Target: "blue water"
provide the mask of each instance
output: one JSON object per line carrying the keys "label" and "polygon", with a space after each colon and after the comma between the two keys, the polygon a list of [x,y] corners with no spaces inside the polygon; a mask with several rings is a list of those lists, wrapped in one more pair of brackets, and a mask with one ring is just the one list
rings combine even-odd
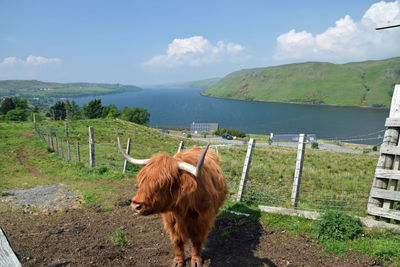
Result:
{"label": "blue water", "polygon": [[266,134],[272,133],[277,134],[296,134],[301,133],[316,134],[318,138],[348,140],[355,143],[380,144],[383,136],[384,124],[390,110],[340,107],[301,105],[274,103],[251,102],[204,97],[200,95],[202,89],[145,89],[138,92],[133,92],[103,95],[94,97],[83,97],[74,99],[80,106],[96,98],[102,99],[102,105],[115,104],[118,108],[131,107],[145,107],[151,114],[149,126],[183,126],[188,127],[193,122],[217,122],[223,128],[235,128],[249,133]]}

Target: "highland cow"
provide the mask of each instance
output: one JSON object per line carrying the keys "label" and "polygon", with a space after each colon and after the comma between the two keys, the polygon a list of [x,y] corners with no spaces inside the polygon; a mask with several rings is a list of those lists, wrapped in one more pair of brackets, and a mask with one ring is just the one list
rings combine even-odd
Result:
{"label": "highland cow", "polygon": [[142,215],[159,214],[161,212],[165,228],[170,234],[171,240],[174,246],[175,254],[172,266],[177,267],[184,266],[185,257],[184,252],[184,245],[189,239],[192,245],[191,267],[202,267],[201,251],[208,234],[213,226],[216,216],[225,199],[227,192],[227,186],[220,166],[221,162],[217,154],[212,151],[207,151],[208,147],[202,152],[202,148],[196,148],[180,151],[173,157],[160,153],[149,159],[141,160],[135,159],[126,154],[123,150],[118,139],[118,144],[120,151],[126,160],[132,164],[144,166],[137,175],[137,184],[139,188],[136,196],[132,198],[132,209]]}

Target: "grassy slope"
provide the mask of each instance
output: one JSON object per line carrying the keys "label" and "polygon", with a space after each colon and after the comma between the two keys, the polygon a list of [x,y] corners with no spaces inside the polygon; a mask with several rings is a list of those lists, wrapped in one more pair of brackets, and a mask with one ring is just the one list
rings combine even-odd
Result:
{"label": "grassy slope", "polygon": [[102,94],[129,91],[137,91],[141,88],[131,85],[109,84],[87,83],[59,83],[45,82],[34,80],[4,80],[0,82],[0,98],[6,96],[13,96],[18,95],[25,98],[57,98],[72,97],[88,95]]}
{"label": "grassy slope", "polygon": [[[91,120],[89,121],[72,121],[69,125],[69,142],[74,143],[79,139],[82,145],[82,163],[70,162],[62,159],[54,153],[49,153],[45,145],[33,133],[31,122],[15,123],[0,122],[0,181],[0,190],[15,188],[27,188],[42,184],[62,183],[81,193],[85,203],[99,204],[107,209],[112,209],[114,203],[123,197],[131,197],[138,168],[131,167],[126,174],[121,174],[122,161],[115,145],[115,139],[118,134],[124,143],[129,136],[133,139],[131,154],[137,157],[147,157],[160,151],[165,151],[171,155],[176,151],[180,138],[164,135],[158,131],[142,126],[118,120]],[[365,186],[369,188],[377,158],[373,155],[352,155],[341,153],[317,151],[308,151],[306,154],[316,158],[310,163],[316,174],[304,174],[308,177],[335,176],[335,180],[352,176],[366,178],[359,180],[360,186]],[[272,183],[278,177],[282,180],[291,180],[293,175],[292,165],[295,161],[296,149],[269,147],[265,147],[254,154],[251,175],[252,179],[264,184]],[[400,252],[397,243],[400,239],[400,235],[390,231],[366,230],[365,236],[351,241],[320,243],[326,248],[341,254],[350,249],[379,257],[383,259],[391,258],[395,262],[399,262]],[[227,201],[225,207],[230,209],[253,214],[254,218],[262,220],[265,224],[279,228],[288,229],[291,234],[307,234],[311,236],[315,234],[312,221],[305,219],[286,216],[262,213],[251,205],[239,205],[234,202]],[[227,151],[220,149],[225,174],[230,184],[234,184],[240,176],[245,153],[245,149]],[[87,167],[87,150],[83,144],[87,142],[87,131],[89,125],[94,126],[96,144],[96,168],[92,169]],[[64,123],[43,121],[38,124],[43,133],[48,132],[51,128],[58,136],[62,136]],[[186,147],[203,144],[186,138]],[[39,174],[32,172],[32,165],[38,170]],[[325,172],[321,166],[331,165]],[[21,161],[21,154],[24,155],[25,165]],[[349,157],[354,159],[349,166]],[[359,164],[355,167],[351,164],[355,162]],[[304,186],[312,186],[305,181]],[[265,157],[267,152],[268,162],[261,155]],[[265,162],[267,162],[267,171],[265,171]]]}
{"label": "grassy slope", "polygon": [[273,67],[241,70],[228,75],[214,86],[205,90],[202,94],[212,96],[234,98],[246,100],[256,100],[286,102],[321,104],[367,106],[390,106],[391,94],[395,83],[400,83],[400,57],[385,60],[343,64],[337,64],[318,62],[313,62],[292,64]]}

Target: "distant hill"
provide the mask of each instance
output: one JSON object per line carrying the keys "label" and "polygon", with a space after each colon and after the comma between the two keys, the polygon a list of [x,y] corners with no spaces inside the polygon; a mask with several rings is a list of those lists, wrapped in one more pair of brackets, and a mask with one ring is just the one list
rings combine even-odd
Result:
{"label": "distant hill", "polygon": [[222,78],[212,78],[208,79],[195,81],[187,82],[181,84],[182,87],[193,88],[206,88],[211,87],[217,84],[221,79]]}
{"label": "distant hill", "polygon": [[45,82],[34,80],[2,80],[0,83],[0,98],[8,96],[17,96],[29,99],[31,102],[35,100],[40,103],[45,103],[60,98],[76,97],[80,96],[93,95],[122,92],[131,91],[138,91],[142,89],[132,85],[93,83],[61,83]]}
{"label": "distant hill", "polygon": [[400,57],[382,60],[342,64],[336,64],[320,62],[314,62],[300,63],[271,67],[241,70],[228,75],[214,85],[206,89],[202,94],[208,96],[249,100],[280,102],[315,104],[386,107],[390,107],[391,99],[395,83],[400,83]]}
{"label": "distant hill", "polygon": [[219,81],[222,79],[220,78],[210,78],[208,79],[193,81],[178,83],[170,83],[158,85],[154,85],[150,87],[157,88],[207,88],[213,86]]}

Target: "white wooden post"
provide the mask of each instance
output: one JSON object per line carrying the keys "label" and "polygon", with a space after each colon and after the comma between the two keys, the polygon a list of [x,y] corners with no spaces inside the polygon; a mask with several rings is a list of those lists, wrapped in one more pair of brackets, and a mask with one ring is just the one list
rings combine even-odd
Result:
{"label": "white wooden post", "polygon": [[248,175],[250,168],[253,152],[253,151],[255,144],[255,139],[251,138],[248,144],[248,146],[246,156],[243,168],[241,179],[238,192],[237,198],[237,202],[240,202],[242,198],[243,193],[247,182]]}
{"label": "white wooden post", "polygon": [[296,209],[298,205],[299,190],[300,190],[302,171],[303,167],[304,155],[305,146],[306,136],[305,134],[300,134],[299,137],[298,150],[297,154],[296,167],[294,177],[293,187],[292,188],[291,203]]}
{"label": "white wooden post", "polygon": [[93,126],[89,126],[89,165],[91,168],[95,167],[95,155],[94,138],[94,131]]}
{"label": "white wooden post", "polygon": [[[126,150],[126,154],[128,154],[129,156],[131,144],[131,138],[128,138],[128,140]],[[127,164],[128,164],[127,160],[125,158],[123,168],[123,173],[125,173],[127,168]]]}
{"label": "white wooden post", "polygon": [[184,141],[180,141],[180,142],[177,153],[179,153],[184,147]]}

